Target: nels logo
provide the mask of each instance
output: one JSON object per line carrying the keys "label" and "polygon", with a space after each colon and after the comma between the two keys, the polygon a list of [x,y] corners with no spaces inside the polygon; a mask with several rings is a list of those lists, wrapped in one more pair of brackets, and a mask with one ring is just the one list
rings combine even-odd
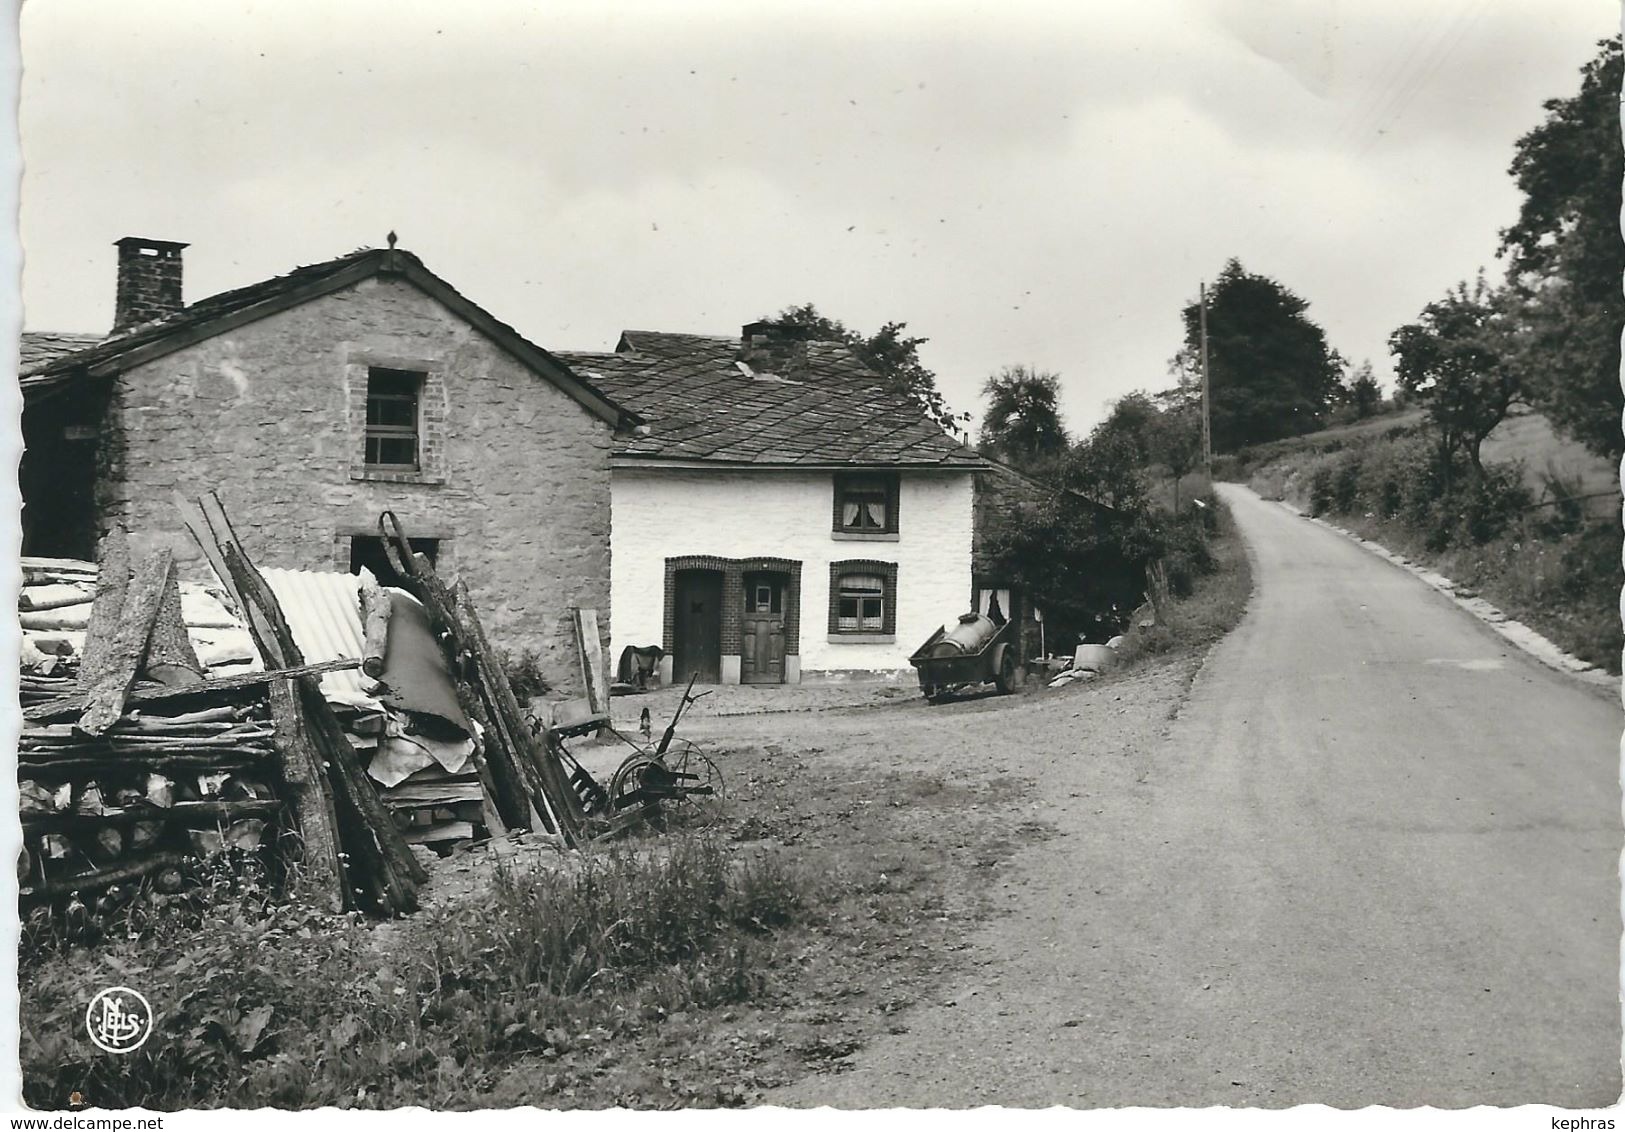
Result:
{"label": "nels logo", "polygon": [[152,1033],[153,1013],[149,1003],[141,993],[127,987],[109,987],[99,992],[87,1006],[85,1022],[87,1032],[92,1042],[106,1052],[118,1054],[130,1053],[141,1046]]}

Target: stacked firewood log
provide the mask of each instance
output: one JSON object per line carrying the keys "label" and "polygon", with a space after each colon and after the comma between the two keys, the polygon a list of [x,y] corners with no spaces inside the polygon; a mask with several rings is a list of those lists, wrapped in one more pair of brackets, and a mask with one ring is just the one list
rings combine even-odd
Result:
{"label": "stacked firewood log", "polygon": [[221,585],[180,583],[172,553],[163,549],[132,563],[126,538],[117,528],[104,539],[98,564],[39,559],[25,560],[25,673],[19,771],[24,847],[19,866],[23,901],[32,903],[150,876],[160,888],[182,882],[177,868],[187,857],[280,845],[300,861],[306,883],[333,910],[356,908],[387,916],[413,911],[427,875],[409,844],[527,829],[552,835],[569,848],[610,828],[587,814],[579,786],[546,738],[531,732],[464,585],[443,582],[399,529],[380,528],[405,590],[420,603],[474,737],[464,765],[425,765],[386,785],[368,775],[369,761],[382,755],[391,716],[379,714],[376,732],[354,709],[329,703],[316,679],[321,673],[360,668],[379,676],[389,621],[375,586],[360,590],[364,655],[307,663],[271,586],[245,553],[218,499],[211,494],[181,506],[188,527]]}
{"label": "stacked firewood log", "polygon": [[[105,542],[102,567],[59,560],[25,560],[23,603],[26,666],[24,724],[18,744],[18,776],[23,845],[18,868],[24,902],[99,889],[154,873],[161,888],[179,884],[175,867],[186,855],[207,855],[228,847],[257,850],[283,825],[279,765],[265,693],[265,674],[230,674],[207,679],[182,619],[181,593],[170,554],[158,551],[131,573],[123,534],[115,529]],[[48,625],[33,614],[65,610]]]}

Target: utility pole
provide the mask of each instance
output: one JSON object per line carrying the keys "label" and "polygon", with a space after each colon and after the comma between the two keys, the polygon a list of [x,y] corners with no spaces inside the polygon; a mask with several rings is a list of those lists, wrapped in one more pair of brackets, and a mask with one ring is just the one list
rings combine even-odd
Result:
{"label": "utility pole", "polygon": [[1212,462],[1210,404],[1209,361],[1205,280],[1200,285],[1200,301],[1199,306],[1202,409],[1202,452],[1204,468],[1210,484],[1212,480]]}

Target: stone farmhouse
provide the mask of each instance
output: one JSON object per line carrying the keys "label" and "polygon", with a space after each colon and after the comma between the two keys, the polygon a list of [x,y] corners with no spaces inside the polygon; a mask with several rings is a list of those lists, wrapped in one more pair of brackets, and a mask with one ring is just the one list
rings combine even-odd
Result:
{"label": "stone farmhouse", "polygon": [[194,575],[208,571],[181,522],[174,498],[213,490],[220,496],[246,549],[262,566],[391,572],[378,540],[378,514],[392,509],[429,556],[465,580],[491,635],[511,649],[536,648],[548,675],[564,688],[578,684],[570,607],[609,609],[611,455],[638,424],[638,419],[551,355],[470,301],[403,249],[363,250],[185,306],[182,301],[182,243],[129,238],[118,241],[116,323],[110,336],[23,335],[21,354],[25,449],[20,469],[25,554],[92,558],[98,535],[116,522],[127,527],[135,552],[168,546]]}
{"label": "stone farmhouse", "polygon": [[663,679],[729,683],[795,683],[807,678],[907,670],[909,654],[945,621],[968,609],[972,596],[973,480],[987,464],[869,369],[843,343],[803,340],[792,330],[761,322],[747,325],[739,338],[626,330],[611,354],[560,353],[584,379],[645,419],[647,431],[618,445],[612,457],[612,656],[626,647],[661,646]]}
{"label": "stone farmhouse", "polygon": [[1032,614],[994,578],[973,571],[973,535],[999,470],[935,424],[911,399],[892,390],[842,343],[805,340],[770,323],[751,323],[739,338],[626,331],[612,353],[550,353],[493,317],[401,248],[367,249],[184,305],[181,243],[132,238],[118,241],[115,326],[109,336],[29,333],[22,337],[24,554],[92,558],[100,533],[120,522],[139,551],[167,545],[195,576],[207,572],[175,508],[175,497],[217,491],[249,553],[263,566],[391,572],[375,528],[381,511],[393,510],[426,554],[466,581],[492,636],[511,649],[536,649],[550,680],[577,689],[571,608],[597,608],[613,662],[627,646],[663,649],[662,678],[728,683],[795,683],[807,678],[907,670],[909,654],[941,624],[972,606],[1028,621]]}

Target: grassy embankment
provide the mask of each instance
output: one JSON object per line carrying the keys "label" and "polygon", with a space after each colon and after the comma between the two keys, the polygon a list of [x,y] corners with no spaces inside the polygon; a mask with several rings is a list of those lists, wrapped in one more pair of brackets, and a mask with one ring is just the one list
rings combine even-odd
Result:
{"label": "grassy embankment", "polygon": [[[1246,547],[1227,508],[1209,490],[1206,494],[1186,495],[1186,503],[1198,518],[1190,519],[1191,511],[1184,512],[1188,522],[1200,529],[1203,538],[1198,547],[1182,540],[1169,559],[1170,592],[1162,623],[1148,628],[1132,627],[1119,651],[1125,669],[1135,667],[1147,658],[1206,650],[1240,622],[1252,590],[1252,570]],[[1189,499],[1200,499],[1204,508],[1194,508]]]}
{"label": "grassy embankment", "polygon": [[1419,417],[1393,419],[1382,429],[1330,430],[1259,448],[1228,459],[1223,470],[1268,498],[1285,500],[1313,515],[1325,516],[1468,587],[1585,661],[1619,674],[1622,639],[1618,604],[1621,584],[1618,479],[1609,464],[1557,436],[1537,413],[1510,417],[1482,446],[1487,475],[1475,486],[1463,465],[1445,478]]}

